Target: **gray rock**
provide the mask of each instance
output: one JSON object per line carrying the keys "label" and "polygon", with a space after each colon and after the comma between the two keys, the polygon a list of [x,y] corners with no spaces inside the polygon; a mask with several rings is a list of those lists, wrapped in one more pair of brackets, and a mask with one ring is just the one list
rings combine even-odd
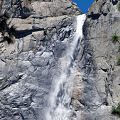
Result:
{"label": "gray rock", "polygon": [[[71,0],[42,0],[34,1],[34,0],[30,3],[26,0],[21,3],[22,7],[22,12],[19,11],[20,4],[16,4],[14,3],[11,7],[11,0],[4,0],[3,3],[0,0],[0,12],[2,13],[6,10],[12,13],[12,17],[8,22],[9,26],[14,25],[18,31],[15,33],[16,41],[14,44],[8,45],[5,43],[0,43],[0,120],[45,120],[46,110],[48,110],[48,103],[50,91],[53,86],[53,79],[59,77],[62,71],[60,66],[62,58],[66,55],[66,50],[73,39],[76,25],[76,22],[74,16],[81,14],[80,10],[77,7]],[[120,55],[118,52],[118,44],[114,45],[111,41],[111,36],[115,33],[120,34],[119,25],[120,19],[120,13],[117,9],[118,0],[96,0],[89,9],[87,15],[87,19],[84,26],[84,38],[75,52],[74,63],[72,66],[72,70],[74,74],[75,78],[74,77],[73,95],[72,95],[70,108],[73,114],[70,119],[77,120],[119,120],[120,118],[116,116],[111,115],[112,106],[116,106],[120,101],[120,79],[119,75],[120,71],[120,67],[116,65],[116,60]]]}
{"label": "gray rock", "polygon": [[[79,54],[79,57],[81,52],[83,54],[82,58],[78,57],[77,60],[78,64],[74,67],[79,71],[83,72],[82,76],[81,78],[81,73],[78,78],[76,78],[74,94],[73,99],[74,101],[78,100],[80,102],[76,104],[79,109],[78,108],[76,112],[76,116],[75,120],[119,120],[120,118],[111,114],[112,106],[117,106],[120,101],[120,92],[118,92],[120,89],[119,82],[118,82],[120,79],[118,71],[120,72],[120,67],[116,64],[118,57],[119,59],[120,54],[118,50],[119,43],[115,44],[113,44],[111,40],[111,36],[116,33],[119,37],[120,35],[120,29],[119,31],[120,23],[120,13],[117,8],[118,1],[117,0],[113,1],[107,0],[95,0],[95,1],[89,9],[87,15],[87,19],[84,26],[84,39],[81,48],[83,48]],[[80,66],[78,67],[76,68],[76,66]],[[83,106],[79,105],[82,104]]]}
{"label": "gray rock", "polygon": [[[10,5],[11,1],[4,0],[4,2],[2,5],[2,12],[7,10],[12,13],[12,17],[8,22],[10,26],[15,25],[17,32],[15,33],[16,41],[14,44],[8,45],[5,43],[0,43],[0,102],[0,120],[45,120],[45,112],[48,108],[48,99],[50,92],[51,87],[52,89],[52,82],[55,77],[59,76],[61,71],[59,59],[65,55],[66,48],[68,47],[70,42],[73,38],[73,35],[75,31],[75,23],[74,16],[82,13],[80,11],[77,7],[75,3],[74,5],[71,0],[60,0],[62,1],[56,0],[57,1],[49,0],[43,0],[35,1],[33,0],[31,4],[27,0],[23,0],[21,5],[25,5],[26,9],[30,9],[29,14],[20,14],[20,12],[17,8],[21,6],[14,4],[11,9]],[[65,45],[68,44],[68,46]],[[74,25],[73,23],[74,20]]]}

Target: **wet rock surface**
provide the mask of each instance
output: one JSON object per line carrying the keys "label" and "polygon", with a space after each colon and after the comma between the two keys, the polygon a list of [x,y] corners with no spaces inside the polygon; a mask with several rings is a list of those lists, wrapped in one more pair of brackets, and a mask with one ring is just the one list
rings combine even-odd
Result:
{"label": "wet rock surface", "polygon": [[[10,22],[9,26],[15,25],[16,31],[15,36],[16,40],[14,44],[8,45],[7,42],[0,43],[0,120],[45,120],[45,114],[48,108],[48,102],[50,90],[52,86],[52,82],[53,78],[60,74],[59,61],[60,58],[65,55],[65,51],[68,46],[70,41],[72,41],[75,30],[75,20],[74,16],[81,13],[77,6],[70,1],[64,1],[66,0],[58,1],[60,0],[54,1],[49,0],[43,1],[32,1],[31,3],[26,0],[20,1],[20,3],[10,6],[11,0],[7,1],[5,0],[2,4],[2,13],[6,10],[10,9],[9,12],[12,13],[11,17],[9,21]],[[25,12],[25,8],[29,9],[29,15]],[[21,13],[19,13],[19,7],[22,7]],[[23,13],[27,14],[25,17]]]}
{"label": "wet rock surface", "polygon": [[[15,25],[17,32],[15,33],[16,41],[14,44],[9,45],[5,42],[6,43],[0,43],[0,120],[45,120],[45,113],[48,107],[49,93],[52,86],[52,82],[55,77],[59,76],[61,72],[61,68],[58,66],[61,64],[59,60],[65,55],[66,50],[69,46],[69,44],[73,39],[76,26],[74,16],[81,14],[80,10],[78,9],[76,5],[71,2],[71,0],[42,0],[34,1],[30,2],[26,0],[20,0],[20,3],[16,4],[16,1],[8,0],[4,0],[4,2],[0,1],[0,9],[3,13],[6,10],[10,12],[12,17],[9,21],[9,26]],[[120,67],[116,63],[118,57],[120,57],[120,53],[118,52],[118,48],[119,44],[113,44],[111,40],[111,36],[115,33],[120,36],[120,13],[117,9],[118,1],[116,0],[96,0],[93,4],[88,10],[87,19],[84,26],[84,38],[78,47],[74,59],[75,61],[72,68],[74,72],[74,85],[73,94],[71,99],[71,103],[70,107],[73,112],[71,119],[76,120],[119,120],[120,118],[116,116],[111,115],[112,106],[116,106],[120,101],[120,79],[119,75],[120,71]]]}

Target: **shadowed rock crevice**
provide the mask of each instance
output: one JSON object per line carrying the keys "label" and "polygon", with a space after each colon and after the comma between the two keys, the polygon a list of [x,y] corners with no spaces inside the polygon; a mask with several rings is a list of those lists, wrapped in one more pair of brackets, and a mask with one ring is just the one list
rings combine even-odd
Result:
{"label": "shadowed rock crevice", "polygon": [[118,3],[118,0],[112,0],[112,4],[115,5]]}
{"label": "shadowed rock crevice", "polygon": [[98,14],[91,13],[91,15],[88,15],[88,18],[90,18],[94,20],[97,20],[100,16],[102,14],[96,13]]}
{"label": "shadowed rock crevice", "polygon": [[43,29],[41,28],[36,28],[38,29],[25,30],[16,31],[15,34],[15,38],[18,39],[25,37],[32,34],[32,32],[44,31],[44,27]]}

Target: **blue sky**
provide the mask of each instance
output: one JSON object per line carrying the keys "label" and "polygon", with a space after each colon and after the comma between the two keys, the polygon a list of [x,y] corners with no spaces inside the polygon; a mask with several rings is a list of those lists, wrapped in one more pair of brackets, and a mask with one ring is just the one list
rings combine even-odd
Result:
{"label": "blue sky", "polygon": [[83,13],[87,13],[87,11],[88,9],[95,0],[73,0],[74,3],[75,1],[82,12]]}

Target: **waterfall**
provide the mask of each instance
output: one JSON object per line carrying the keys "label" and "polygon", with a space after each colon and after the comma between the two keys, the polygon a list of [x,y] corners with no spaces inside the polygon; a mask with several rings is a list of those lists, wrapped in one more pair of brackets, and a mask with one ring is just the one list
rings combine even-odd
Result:
{"label": "waterfall", "polygon": [[62,59],[62,65],[63,71],[60,76],[60,77],[55,80],[54,86],[54,90],[52,91],[51,92],[49,100],[50,103],[48,111],[47,110],[46,120],[70,120],[71,111],[70,106],[71,99],[72,93],[72,88],[73,78],[71,77],[69,77],[69,71],[71,71],[73,62],[74,62],[74,55],[76,51],[76,49],[78,45],[81,41],[83,37],[83,25],[86,18],[86,15],[84,14],[76,17],[77,21],[77,25],[76,30],[73,41],[70,43],[70,47],[67,49],[66,54]]}

